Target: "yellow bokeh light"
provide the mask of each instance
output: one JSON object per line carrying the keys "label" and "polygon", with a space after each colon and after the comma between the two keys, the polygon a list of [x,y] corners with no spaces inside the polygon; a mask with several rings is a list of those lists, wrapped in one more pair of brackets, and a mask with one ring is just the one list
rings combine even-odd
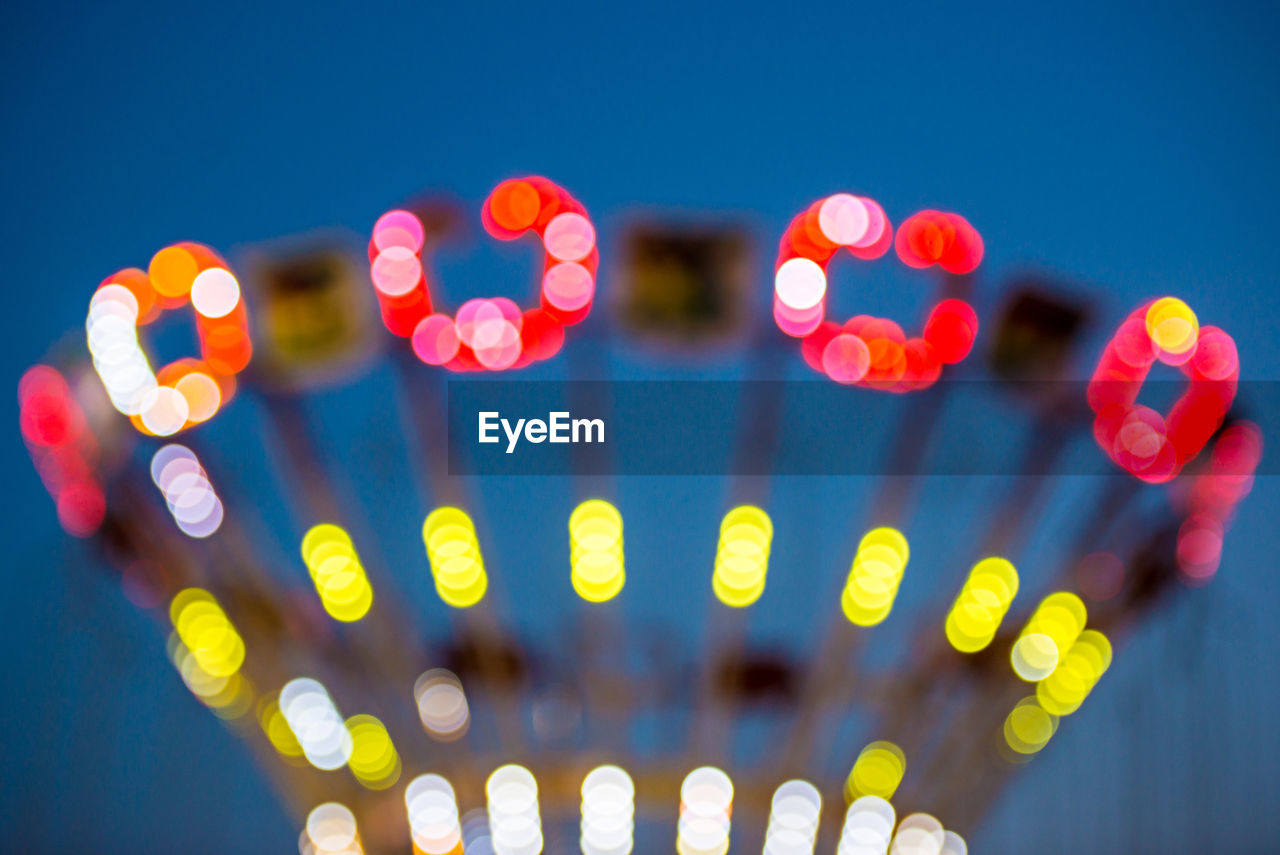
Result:
{"label": "yellow bokeh light", "polygon": [[1036,697],[1040,706],[1053,715],[1064,716],[1075,712],[1111,664],[1112,650],[1110,643],[1103,634],[1095,630],[1085,630],[1071,647],[1055,671],[1037,685]]}
{"label": "yellow bokeh light", "polygon": [[569,519],[571,574],[571,582],[578,595],[590,602],[604,602],[617,595],[625,584],[624,547],[621,515],[613,505],[601,499],[590,499],[582,503],[574,510]]}
{"label": "yellow bokeh light", "polygon": [[985,648],[993,639],[1018,589],[1018,575],[1015,567],[1006,558],[988,557],[975,564],[945,621],[945,633],[950,644],[959,652],[972,653]]}
{"label": "yellow bokeh light", "polygon": [[1043,599],[1015,642],[1011,654],[1012,668],[1019,677],[1029,682],[1037,682],[1050,676],[1085,628],[1087,613],[1084,603],[1077,595],[1067,592],[1056,592]]}
{"label": "yellow bokeh light", "polygon": [[373,601],[373,591],[348,533],[336,525],[325,523],[312,527],[302,538],[301,552],[325,611],[336,620],[343,622],[357,622],[369,612]]}
{"label": "yellow bokeh light", "polygon": [[401,761],[388,732],[380,720],[370,715],[356,715],[345,720],[352,739],[352,748],[348,763],[349,768],[360,783],[367,788],[377,790],[386,789],[397,781],[401,772]]}
{"label": "yellow bokeh light", "polygon": [[235,719],[246,713],[254,701],[254,689],[249,680],[237,671],[224,675],[215,675],[208,672],[175,632],[170,635],[167,645],[169,656],[189,690],[218,716],[224,719]]}
{"label": "yellow bokeh light", "polygon": [[1019,702],[1008,715],[1003,726],[1003,733],[1007,746],[1020,755],[1030,755],[1038,752],[1047,744],[1057,730],[1058,718],[1042,708],[1034,697],[1028,697]]}
{"label": "yellow bokeh light", "polygon": [[202,670],[213,677],[229,677],[241,667],[245,654],[244,642],[222,609],[209,592],[198,588],[187,588],[175,595],[170,605],[170,616],[178,637]]}
{"label": "yellow bokeh light", "polygon": [[876,741],[865,746],[859,754],[845,782],[844,795],[848,804],[864,796],[874,796],[885,799],[891,799],[904,777],[906,765],[905,753],[896,744],[886,741]]}
{"label": "yellow bokeh light", "polygon": [[712,580],[713,593],[723,604],[737,608],[747,607],[757,601],[763,592],[766,580],[773,528],[767,513],[758,507],[745,505],[731,509],[722,520]]}
{"label": "yellow bokeh light", "polygon": [[1147,311],[1145,318],[1146,331],[1156,347],[1165,352],[1176,355],[1185,354],[1197,345],[1199,328],[1197,317],[1187,304],[1178,298],[1164,297],[1153,302]]}
{"label": "yellow bokeh light", "polygon": [[260,698],[257,709],[257,716],[260,727],[270,743],[283,758],[292,765],[300,765],[305,763],[303,749],[279,707],[278,696]]}
{"label": "yellow bokeh light", "polygon": [[473,523],[469,516],[461,509],[446,506],[437,509],[426,517],[422,530],[423,539],[438,594],[445,603],[456,608],[467,608],[481,601],[487,589],[487,579]]}
{"label": "yellow bokeh light", "polygon": [[841,598],[841,608],[847,619],[855,625],[866,627],[873,626],[883,621],[890,612],[898,591],[909,556],[908,542],[900,531],[886,526],[870,530],[860,541]]}

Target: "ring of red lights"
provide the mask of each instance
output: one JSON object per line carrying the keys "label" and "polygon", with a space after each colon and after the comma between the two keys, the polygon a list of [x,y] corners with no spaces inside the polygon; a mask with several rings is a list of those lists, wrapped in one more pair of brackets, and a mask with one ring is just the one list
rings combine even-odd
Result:
{"label": "ring of red lights", "polygon": [[979,326],[975,310],[962,299],[945,299],[934,306],[927,318],[921,336],[908,339],[899,325],[890,319],[858,315],[841,324],[825,319],[826,269],[841,247],[863,261],[880,258],[893,244],[902,263],[919,270],[936,264],[948,272],[960,274],[975,270],[984,254],[980,234],[960,215],[929,210],[911,216],[899,226],[895,240],[893,227],[880,205],[873,200],[842,193],[820,199],[792,220],[782,237],[775,269],[774,318],[783,333],[802,339],[801,352],[809,366],[838,382],[901,393],[929,387],[940,376],[942,365],[959,363],[970,353]]}
{"label": "ring of red lights", "polygon": [[393,210],[381,216],[375,225],[369,247],[372,280],[386,328],[395,335],[410,338],[414,353],[424,362],[457,371],[514,369],[556,355],[564,340],[564,328],[587,318],[593,304],[598,260],[595,230],[582,205],[560,186],[537,176],[503,181],[491,193],[482,207],[482,223],[490,235],[501,240],[513,240],[534,231],[543,243],[544,257],[539,306],[523,310],[507,297],[470,299],[452,315],[435,312],[422,261],[425,233],[421,221],[409,211]]}
{"label": "ring of red lights", "polygon": [[[1146,482],[1163,483],[1175,478],[1184,465],[1196,457],[1221,424],[1233,401],[1238,387],[1239,365],[1235,342],[1225,331],[1213,326],[1199,327],[1194,346],[1179,354],[1167,354],[1153,340],[1147,325],[1147,313],[1155,301],[1136,308],[1125,320],[1108,343],[1091,378],[1087,392],[1088,402],[1095,414],[1094,433],[1096,441],[1115,463]],[[1137,397],[1156,359],[1177,365],[1190,382],[1165,416],[1137,402]]]}
{"label": "ring of red lights", "polygon": [[[126,401],[128,396],[112,395],[113,404],[127,414],[140,433],[171,435],[210,419],[235,392],[235,376],[246,367],[253,353],[245,305],[238,283],[227,262],[210,247],[194,242],[181,242],[163,248],[153,256],[146,271],[133,267],[117,272],[100,283],[91,300],[87,326],[92,351],[96,326],[106,315],[131,320],[136,328],[152,323],[165,311],[191,305],[195,318],[201,358],[182,357],[155,370],[152,396],[163,392],[182,398],[182,408],[163,430],[153,430],[148,424],[145,400],[141,402],[144,412],[137,412]],[[94,353],[94,364],[110,395],[114,391],[110,354]],[[139,355],[147,358],[141,342],[135,342]]]}

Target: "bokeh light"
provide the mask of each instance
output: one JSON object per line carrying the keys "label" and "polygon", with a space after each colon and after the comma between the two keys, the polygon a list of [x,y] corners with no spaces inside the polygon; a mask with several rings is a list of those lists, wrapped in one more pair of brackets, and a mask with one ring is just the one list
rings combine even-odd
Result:
{"label": "bokeh light", "polygon": [[460,680],[450,671],[438,668],[429,670],[420,675],[415,682],[413,693],[420,720],[428,734],[436,741],[449,742],[459,739],[466,733],[470,722],[470,712],[468,702]]}
{"label": "bokeh light", "polygon": [[581,789],[580,849],[583,855],[629,855],[634,846],[635,786],[629,774],[619,766],[604,765],[595,768],[585,776]]}
{"label": "bokeh light", "polygon": [[872,741],[861,750],[845,782],[844,793],[846,801],[851,803],[864,796],[875,796],[885,799],[891,799],[900,785],[906,770],[906,758],[901,748],[891,741]]}
{"label": "bokeh light", "polygon": [[746,607],[758,600],[764,590],[773,533],[772,524],[767,514],[759,507],[744,505],[731,509],[722,520],[712,580],[713,591],[722,604],[737,608]]}
{"label": "bokeh light", "polygon": [[543,839],[536,781],[529,770],[519,765],[511,764],[500,767],[490,775],[485,785],[490,837],[496,855],[535,855],[542,851]]}
{"label": "bokeh light", "polygon": [[856,799],[849,805],[842,828],[836,855],[886,855],[891,842],[896,824],[896,813],[888,799],[873,795],[867,795]]}
{"label": "bokeh light", "polygon": [[429,514],[424,522],[422,534],[437,591],[442,600],[456,608],[467,608],[481,601],[487,588],[487,579],[473,522],[465,512],[455,507],[441,507]]}
{"label": "bokeh light", "polygon": [[777,788],[772,798],[763,851],[765,855],[812,855],[818,831],[822,804],[821,796],[817,788],[806,780],[794,779],[785,782]]}
{"label": "bokeh light", "polygon": [[370,715],[362,714],[348,718],[345,723],[352,741],[352,749],[348,761],[348,766],[355,777],[365,787],[372,790],[384,790],[393,785],[399,778],[401,771],[401,760],[387,730],[381,721]]}
{"label": "bokeh light", "polygon": [[220,527],[224,514],[222,501],[214,490],[203,467],[190,449],[178,444],[169,444],[158,449],[153,456],[150,466],[152,480],[160,491],[177,526],[187,535],[194,538],[208,537]]}
{"label": "bokeh light", "polygon": [[1014,643],[1011,653],[1012,670],[1021,678],[1029,682],[1037,682],[1051,675],[1084,629],[1087,618],[1087,608],[1078,596],[1069,592],[1054,592],[1043,599]]}
{"label": "bokeh light", "polygon": [[325,523],[313,527],[304,536],[301,547],[302,555],[324,610],[336,620],[343,622],[356,622],[368,614],[373,602],[373,591],[349,535],[337,525]]}
{"label": "bokeh light", "polygon": [[300,855],[362,855],[363,850],[354,815],[348,807],[336,802],[328,802],[318,806],[309,813],[300,843]]}
{"label": "bokeh light", "polygon": [[587,602],[604,602],[616,596],[625,584],[623,531],[620,513],[612,504],[600,499],[590,499],[578,505],[569,518],[571,581],[575,591]]}
{"label": "bokeh light", "polygon": [[680,793],[680,810],[677,826],[676,849],[678,855],[725,855],[729,851],[732,808],[734,790],[731,780],[721,769],[705,765],[690,772],[683,781]]}
{"label": "bokeh light", "polygon": [[98,443],[88,427],[84,413],[63,375],[51,366],[37,365],[25,371],[18,384],[19,427],[35,467],[46,490],[54,501],[60,525],[72,536],[86,537],[96,532],[104,520],[106,509],[105,495],[97,473]]}
{"label": "bokeh light", "polygon": [[1003,734],[1006,745],[1019,755],[1031,755],[1037,753],[1045,747],[1058,728],[1058,718],[1041,707],[1035,697],[1027,697],[1018,702],[1005,719],[1003,727]]}
{"label": "bokeh light", "polygon": [[279,697],[279,706],[282,713],[309,763],[318,769],[329,771],[339,769],[348,762],[354,747],[351,733],[324,686],[312,678],[296,678],[283,685]]}
{"label": "bokeh light", "polygon": [[204,672],[215,677],[229,677],[240,669],[245,657],[245,646],[242,638],[221,607],[208,591],[197,588],[186,588],[176,593],[170,604],[170,618],[179,638]]}
{"label": "bokeh light", "polygon": [[855,625],[867,627],[879,624],[889,615],[901,582],[909,556],[909,550],[906,537],[899,531],[888,526],[870,530],[860,541],[841,598],[841,608],[847,619]]}
{"label": "bokeh light", "polygon": [[1066,716],[1076,711],[1109,667],[1112,659],[1112,648],[1110,642],[1102,633],[1090,629],[1082,632],[1050,675],[1036,685],[1036,698],[1040,707],[1054,716]]}
{"label": "bokeh light", "polygon": [[977,562],[973,567],[963,587],[945,620],[945,634],[951,646],[962,653],[973,653],[983,649],[991,643],[1018,590],[1018,575],[1015,567],[1004,558],[990,557]]}
{"label": "bokeh light", "polygon": [[945,831],[942,824],[938,819],[927,813],[914,813],[903,818],[899,824],[890,848],[890,855],[940,855],[947,840]]}
{"label": "bokeh light", "polygon": [[405,789],[405,802],[415,855],[452,855],[462,851],[463,837],[454,787],[444,777],[434,774],[424,774],[413,779]]}

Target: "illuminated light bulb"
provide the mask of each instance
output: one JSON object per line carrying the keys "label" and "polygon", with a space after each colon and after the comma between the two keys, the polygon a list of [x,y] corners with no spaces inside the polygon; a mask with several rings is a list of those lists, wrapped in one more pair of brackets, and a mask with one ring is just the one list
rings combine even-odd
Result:
{"label": "illuminated light bulb", "polygon": [[216,677],[227,677],[239,670],[243,662],[245,654],[244,642],[220,606],[209,592],[196,588],[187,588],[177,593],[170,604],[170,617],[179,638],[205,672]]}
{"label": "illuminated light bulb", "polygon": [[945,831],[941,823],[933,816],[923,813],[915,813],[903,818],[894,837],[890,850],[890,855],[940,855],[946,842]]}
{"label": "illuminated light bulb", "polygon": [[473,522],[464,511],[453,507],[443,507],[435,510],[425,519],[422,533],[437,592],[446,603],[457,608],[467,608],[481,601],[487,588],[487,580]]}
{"label": "illuminated light bulb", "polygon": [[456,327],[452,319],[445,315],[433,314],[419,321],[412,332],[411,343],[414,352],[423,363],[434,365],[442,365],[454,359],[459,350],[460,341]]}
{"label": "illuminated light bulb", "polygon": [[827,279],[822,267],[814,261],[804,257],[797,257],[785,261],[778,269],[775,275],[775,292],[778,300],[790,309],[797,310],[809,309],[822,303],[827,287]]}
{"label": "illuminated light bulb", "polygon": [[295,678],[281,689],[279,700],[280,709],[309,762],[320,770],[335,770],[346,764],[353,750],[352,736],[327,691],[318,681],[308,678]]}
{"label": "illuminated light bulb", "polygon": [[609,600],[621,590],[625,582],[623,533],[621,515],[613,505],[599,498],[582,502],[572,513],[569,520],[571,572],[571,582],[578,595],[590,602],[601,602]]}
{"label": "illuminated light bulb", "polygon": [[461,683],[454,674],[444,669],[432,669],[419,676],[414,685],[414,696],[420,719],[425,729],[434,740],[447,742],[453,741],[465,734],[469,726],[469,706]]}
{"label": "illuminated light bulb", "polygon": [[280,709],[277,695],[273,697],[265,697],[259,700],[257,714],[259,724],[268,740],[278,753],[288,762],[292,762],[304,760],[303,750],[297,739]]}
{"label": "illuminated light bulb", "polygon": [[389,734],[381,721],[370,715],[361,714],[347,719],[345,724],[352,738],[352,750],[347,764],[359,782],[368,789],[381,790],[392,786],[399,778],[401,770],[401,761]]}
{"label": "illuminated light bulb", "polygon": [[739,608],[751,605],[762,595],[765,586],[773,529],[768,515],[760,508],[743,505],[730,510],[722,521],[712,580],[713,591],[719,600],[726,605]]}
{"label": "illuminated light bulb", "polygon": [[544,274],[541,287],[544,298],[551,306],[565,312],[573,312],[588,306],[593,299],[595,286],[594,279],[590,271],[580,264],[572,262],[551,265]]}
{"label": "illuminated light bulb", "polygon": [[873,741],[863,748],[848,775],[844,787],[845,800],[852,802],[864,796],[875,796],[886,800],[892,798],[905,774],[906,764],[905,755],[901,748],[889,741]]}
{"label": "illuminated light bulb", "polygon": [[732,782],[724,772],[714,767],[707,766],[693,770],[682,783],[680,813],[677,829],[676,851],[680,855],[725,855],[729,847],[733,792]]}
{"label": "illuminated light bulb", "polygon": [[582,790],[580,844],[583,855],[627,855],[633,850],[634,812],[634,784],[630,776],[620,767],[605,764],[593,770],[583,779]]}
{"label": "illuminated light bulb", "polygon": [[1062,657],[1076,641],[1086,624],[1087,610],[1082,600],[1074,594],[1066,592],[1056,592],[1043,599],[1017,639],[1011,652],[1012,668],[1020,678],[1029,682],[1039,682],[1054,672]]}
{"label": "illuminated light bulb", "polygon": [[822,202],[818,216],[822,234],[834,244],[849,246],[856,244],[866,237],[871,224],[868,209],[860,198],[842,193],[833,195]]}
{"label": "illuminated light bulb", "polygon": [[878,796],[868,795],[854,800],[847,810],[838,845],[837,855],[885,855],[890,845],[896,821],[896,814],[890,802]]}
{"label": "illuminated light bulb", "polygon": [[1109,667],[1112,659],[1112,649],[1109,641],[1103,634],[1095,630],[1085,630],[1067,652],[1063,660],[1052,674],[1036,685],[1036,703],[1047,713],[1059,717],[1072,714],[1077,710]]}
{"label": "illuminated light bulb", "polygon": [[225,317],[233,311],[239,303],[241,294],[238,282],[231,272],[223,268],[212,267],[202,271],[194,278],[190,294],[192,305],[198,313],[206,318],[216,319]]}
{"label": "illuminated light bulb", "polygon": [[172,245],[164,248],[155,253],[149,264],[148,274],[152,287],[162,298],[181,298],[189,294],[195,279],[200,271],[197,259],[187,248],[181,245]]}
{"label": "illuminated light bulb", "polygon": [[836,382],[849,384],[856,383],[865,378],[870,367],[871,357],[866,343],[861,337],[843,332],[831,339],[823,349],[821,361],[824,372]]}
{"label": "illuminated light bulb", "polygon": [[143,396],[140,406],[140,415],[143,425],[152,433],[159,436],[167,436],[177,432],[187,423],[189,415],[189,406],[185,397],[172,387],[164,386],[154,386]]}
{"label": "illuminated light bulb", "polygon": [[817,789],[807,781],[793,779],[779,786],[772,799],[763,852],[767,855],[812,855],[816,839],[822,804],[821,796]]}
{"label": "illuminated light bulb", "polygon": [[374,286],[380,293],[388,297],[402,297],[414,291],[422,280],[423,272],[420,258],[411,249],[401,246],[390,246],[375,257],[371,267],[371,279]]}
{"label": "illuminated light bulb", "polygon": [[1048,712],[1039,705],[1035,697],[1028,697],[1019,702],[1008,715],[1003,726],[1003,733],[1007,746],[1019,755],[1030,755],[1038,752],[1050,741],[1058,726],[1058,717]]}
{"label": "illuminated light bulb", "polygon": [[513,764],[500,767],[494,771],[486,782],[486,790],[489,831],[494,851],[498,855],[536,855],[542,851],[543,841],[538,803],[537,784],[531,772],[523,767]]}
{"label": "illuminated light bulb", "polygon": [[421,221],[412,213],[402,210],[392,210],[382,215],[375,223],[373,230],[373,245],[379,252],[394,246],[406,248],[416,254],[421,252],[425,239],[425,232]]}
{"label": "illuminated light bulb", "polygon": [[[304,834],[305,841],[309,843],[315,855],[359,855],[363,852],[354,815],[348,808],[338,802],[330,802],[319,805],[311,811],[307,818]],[[300,846],[300,851],[306,855],[306,850]]]}
{"label": "illuminated light bulb", "polygon": [[1162,360],[1169,356],[1177,357],[1192,352],[1196,347],[1199,330],[1198,321],[1194,313],[1184,301],[1173,297],[1166,297],[1154,301],[1147,310],[1144,320],[1147,333]]}
{"label": "illuminated light bulb", "polygon": [[906,539],[898,530],[887,527],[881,527],[868,532],[860,542],[841,599],[842,610],[850,622],[863,627],[873,626],[883,621],[891,611],[909,556],[909,550]]}
{"label": "illuminated light bulb", "polygon": [[596,237],[594,228],[587,218],[575,212],[566,212],[557,215],[549,221],[543,233],[543,240],[547,253],[557,260],[564,262],[576,262],[585,258],[594,250]]}
{"label": "illuminated light bulb", "polygon": [[433,774],[427,774],[416,777],[406,788],[405,800],[414,851],[423,855],[449,855],[461,851],[463,843],[463,833],[453,787],[444,777]]}
{"label": "illuminated light bulb", "polygon": [[1018,589],[1018,575],[1015,567],[1004,558],[988,557],[975,564],[945,621],[945,633],[950,644],[960,652],[971,653],[985,648],[993,639]]}

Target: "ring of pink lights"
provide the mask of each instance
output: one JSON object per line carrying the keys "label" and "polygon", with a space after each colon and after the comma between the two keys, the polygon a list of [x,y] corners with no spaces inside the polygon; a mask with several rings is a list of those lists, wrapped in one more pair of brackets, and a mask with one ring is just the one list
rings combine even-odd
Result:
{"label": "ring of pink lights", "polygon": [[863,261],[880,258],[893,246],[900,260],[909,267],[923,269],[936,265],[953,274],[969,273],[978,267],[984,253],[981,235],[960,215],[931,210],[921,211],[900,224],[896,234],[882,207],[872,199],[840,193],[819,200],[793,219],[783,235],[775,268],[774,318],[782,332],[802,340],[801,351],[810,367],[841,383],[902,393],[927,388],[938,379],[943,365],[959,363],[970,353],[979,328],[976,312],[962,299],[945,299],[930,311],[921,336],[907,338],[900,325],[889,319],[857,314],[842,324],[826,319],[827,268],[841,248]]}
{"label": "ring of pink lights", "polygon": [[[1114,462],[1142,480],[1153,483],[1169,482],[1199,453],[1221,425],[1235,397],[1239,378],[1239,362],[1235,342],[1225,331],[1213,326],[1200,327],[1195,347],[1182,354],[1165,353],[1151,338],[1145,320],[1150,302],[1133,311],[1109,341],[1090,380],[1087,394],[1089,405],[1095,414],[1094,433],[1097,443]],[[1158,360],[1178,367],[1190,382],[1165,416],[1136,401],[1153,364]]]}
{"label": "ring of pink lights", "polygon": [[533,231],[542,242],[544,253],[539,306],[523,310],[507,297],[468,299],[452,315],[434,310],[422,260],[426,234],[421,221],[407,210],[391,210],[377,220],[370,243],[371,276],[386,328],[395,335],[409,338],[414,352],[422,362],[458,371],[515,369],[554,356],[563,344],[564,328],[586,319],[593,305],[599,258],[595,230],[583,206],[558,184],[537,176],[501,182],[487,198],[482,209],[482,223],[491,236],[511,241]]}

